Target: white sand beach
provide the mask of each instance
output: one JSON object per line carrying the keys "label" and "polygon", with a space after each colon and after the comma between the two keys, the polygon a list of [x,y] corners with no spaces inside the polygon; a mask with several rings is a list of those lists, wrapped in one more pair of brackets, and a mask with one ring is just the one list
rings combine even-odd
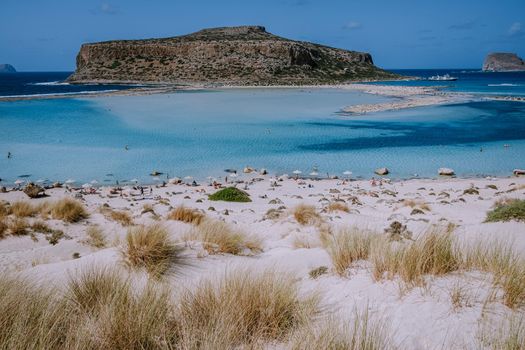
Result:
{"label": "white sand beach", "polygon": [[[89,217],[74,223],[38,216],[23,218],[29,225],[42,221],[51,228],[61,230],[65,235],[51,245],[45,235],[29,228],[26,235],[16,236],[7,233],[0,241],[0,271],[61,287],[70,277],[91,266],[121,267],[134,277],[146,276],[144,272],[128,269],[124,263],[122,253],[126,244],[126,232],[134,225],[161,223],[167,228],[170,238],[182,246],[187,265],[164,279],[174,289],[191,286],[202,278],[216,276],[239,267],[260,270],[271,267],[275,270],[294,274],[302,293],[318,292],[322,312],[315,318],[321,320],[327,317],[351,321],[355,310],[367,310],[370,318],[383,321],[393,343],[398,349],[470,349],[491,348],[482,336],[496,335],[509,317],[523,312],[524,294],[514,306],[505,299],[505,291],[495,281],[494,274],[475,268],[457,268],[450,272],[425,275],[423,280],[413,285],[407,284],[397,273],[387,278],[374,279],[374,258],[357,259],[341,272],[337,270],[322,235],[335,236],[343,229],[356,229],[396,240],[392,244],[410,244],[424,236],[431,226],[448,227],[455,245],[464,249],[480,244],[490,248],[498,242],[510,246],[516,254],[525,259],[525,222],[485,222],[487,212],[493,209],[495,202],[505,199],[525,199],[525,178],[458,179],[454,178],[420,179],[377,183],[374,187],[369,181],[277,179],[266,176],[253,176],[249,181],[235,185],[248,193],[253,202],[241,203],[208,200],[208,195],[217,190],[207,184],[194,187],[183,184],[169,184],[164,187],[146,187],[144,195],[130,187],[111,195],[109,186],[98,188],[95,194],[70,193],[63,188],[46,189],[48,197],[29,200],[21,190],[0,194],[0,201],[12,203],[25,200],[34,206],[66,197],[77,198],[87,209]],[[198,225],[166,219],[171,209],[181,206],[201,211],[208,220],[224,221],[234,229],[260,240],[260,251],[245,250],[236,255],[210,252],[192,233]],[[315,206],[315,219],[300,225],[293,211],[300,205]],[[101,229],[106,244],[98,249],[88,242],[87,229],[96,225]],[[108,210],[128,213],[132,226],[124,226],[107,215]],[[384,231],[395,221],[407,226],[398,238]],[[281,342],[266,344],[266,348],[288,348],[286,339]],[[321,267],[319,276],[312,275],[312,271]],[[15,220],[12,213],[6,220]]]}

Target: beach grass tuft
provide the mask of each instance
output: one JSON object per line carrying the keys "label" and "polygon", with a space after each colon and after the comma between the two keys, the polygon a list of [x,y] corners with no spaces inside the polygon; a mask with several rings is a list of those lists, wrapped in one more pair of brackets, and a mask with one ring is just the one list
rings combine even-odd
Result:
{"label": "beach grass tuft", "polygon": [[34,206],[30,203],[26,201],[17,201],[11,204],[10,211],[14,216],[21,218],[26,217],[32,217],[36,215],[37,213],[36,207]]}
{"label": "beach grass tuft", "polygon": [[227,273],[219,278],[204,279],[195,289],[189,289],[181,296],[178,316],[181,321],[181,346],[186,349],[201,348],[238,348],[247,345],[259,344],[264,341],[273,341],[283,340],[289,333],[305,324],[317,309],[317,298],[313,296],[300,296],[296,278],[292,275],[270,269],[265,270],[243,269],[236,269]]}
{"label": "beach grass tuft", "polygon": [[86,237],[85,243],[95,248],[100,248],[98,249],[105,248],[107,245],[107,241],[105,236],[102,230],[99,226],[95,225],[94,225],[87,227],[86,233],[87,239]]}
{"label": "beach grass tuft", "polygon": [[326,247],[335,269],[338,274],[342,276],[353,263],[359,260],[364,260],[368,259],[370,252],[372,241],[378,235],[366,230],[363,230],[356,227],[348,227],[339,230],[329,237]]}
{"label": "beach grass tuft", "polygon": [[155,224],[148,226],[140,226],[129,228],[126,238],[126,245],[123,254],[126,263],[133,268],[145,268],[153,277],[159,277],[169,272],[182,261],[180,254],[182,250],[170,239],[168,230],[163,226],[159,224]]}
{"label": "beach grass tuft", "polygon": [[15,217],[14,219],[10,221],[8,225],[10,234],[14,236],[24,236],[29,234],[28,230],[30,226],[26,219],[25,219],[21,217]]}
{"label": "beach grass tuft", "polygon": [[460,269],[461,258],[454,244],[452,236],[448,228],[432,226],[421,236],[413,242],[405,242],[401,244],[395,242],[391,242],[385,238],[374,241],[371,247],[370,257],[373,265],[372,273],[374,278],[378,280],[386,277],[391,278],[397,275],[408,285],[423,285],[425,275],[442,275]]}
{"label": "beach grass tuft", "polygon": [[199,225],[193,228],[189,234],[190,239],[201,241],[204,248],[210,254],[221,254],[243,255],[247,253],[257,253],[262,251],[262,242],[257,236],[249,235],[241,230],[223,221],[212,219],[206,219]]}
{"label": "beach grass tuft", "polygon": [[83,204],[82,204],[76,200],[68,198],[64,198],[53,203],[49,207],[50,213],[52,218],[55,219],[70,223],[74,223],[89,217],[89,214]]}
{"label": "beach grass tuft", "polygon": [[317,211],[315,207],[311,205],[301,204],[293,208],[293,213],[294,217],[299,224],[304,225],[314,225],[319,224],[322,220],[321,216]]}
{"label": "beach grass tuft", "polygon": [[209,200],[216,201],[241,202],[251,202],[251,200],[248,193],[237,188],[233,187],[228,187],[218,191],[214,193],[209,196]]}
{"label": "beach grass tuft", "polygon": [[205,219],[205,214],[200,211],[196,209],[187,208],[183,206],[179,206],[172,210],[168,215],[167,219],[170,220],[182,221],[183,222],[198,225]]}
{"label": "beach grass tuft", "polygon": [[338,211],[343,212],[347,212],[347,214],[350,210],[347,204],[340,202],[331,202],[327,207],[328,212],[334,212]]}
{"label": "beach grass tuft", "polygon": [[354,316],[352,321],[343,321],[334,317],[326,319],[322,319],[320,324],[309,324],[293,334],[291,338],[289,349],[294,350],[340,349],[351,350],[385,350],[394,349],[392,340],[392,336],[389,325],[384,320],[372,320],[367,310],[359,312],[354,311]]}

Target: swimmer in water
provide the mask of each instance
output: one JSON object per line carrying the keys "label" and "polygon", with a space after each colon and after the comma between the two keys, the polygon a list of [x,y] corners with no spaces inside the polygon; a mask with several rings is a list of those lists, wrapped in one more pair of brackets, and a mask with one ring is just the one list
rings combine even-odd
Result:
{"label": "swimmer in water", "polygon": [[11,157],[11,152],[8,152],[7,154],[7,158],[10,159]]}

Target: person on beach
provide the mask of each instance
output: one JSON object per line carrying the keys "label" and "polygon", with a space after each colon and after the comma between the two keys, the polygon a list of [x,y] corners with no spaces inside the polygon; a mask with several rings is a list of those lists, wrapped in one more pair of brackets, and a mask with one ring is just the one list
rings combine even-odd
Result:
{"label": "person on beach", "polygon": [[144,189],[141,185],[140,187],[140,190],[141,196],[144,196]]}
{"label": "person on beach", "polygon": [[371,181],[371,186],[373,187],[377,186],[377,184],[374,176]]}

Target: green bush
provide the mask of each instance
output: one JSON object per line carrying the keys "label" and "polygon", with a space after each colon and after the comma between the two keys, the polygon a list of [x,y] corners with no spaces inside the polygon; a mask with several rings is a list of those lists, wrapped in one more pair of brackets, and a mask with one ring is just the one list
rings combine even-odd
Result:
{"label": "green bush", "polygon": [[234,187],[229,187],[220,190],[209,196],[209,199],[215,201],[219,201],[240,202],[251,202],[249,195],[245,192]]}
{"label": "green bush", "polygon": [[503,204],[499,205],[493,210],[487,213],[486,222],[509,221],[513,220],[520,221],[525,221],[525,200],[510,200]]}

